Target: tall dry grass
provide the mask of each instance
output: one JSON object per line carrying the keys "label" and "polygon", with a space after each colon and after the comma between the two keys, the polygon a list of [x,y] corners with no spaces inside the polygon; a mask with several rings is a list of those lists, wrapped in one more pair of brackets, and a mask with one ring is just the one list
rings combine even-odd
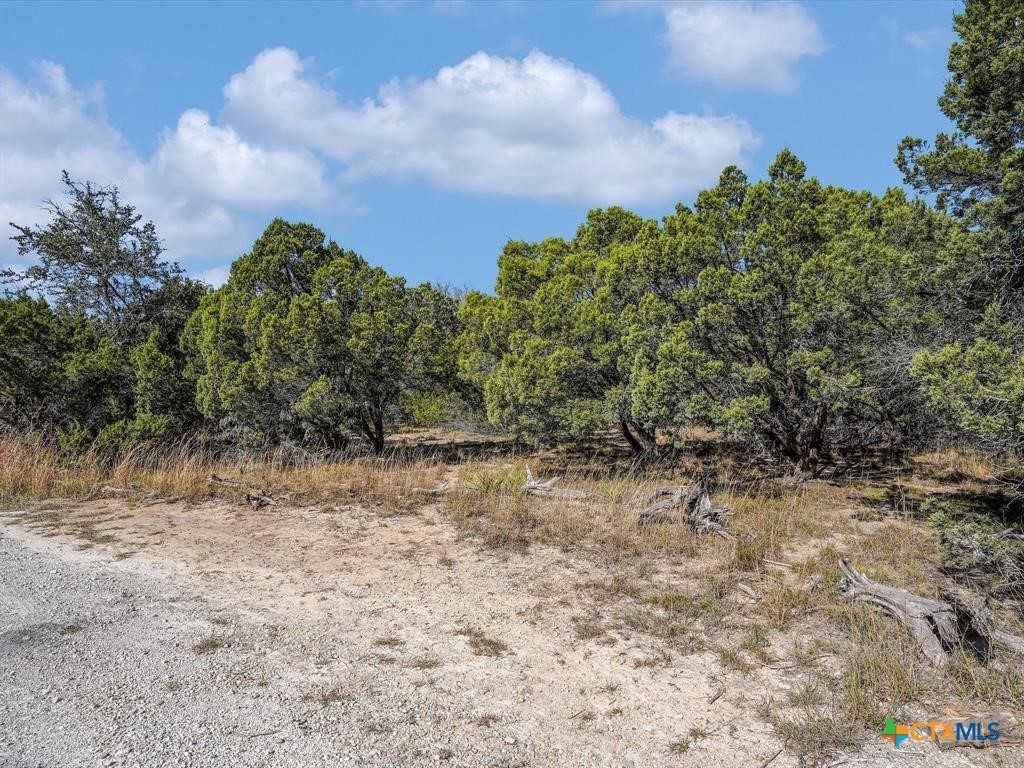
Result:
{"label": "tall dry grass", "polygon": [[351,498],[403,508],[422,491],[439,485],[445,466],[428,460],[404,460],[398,457],[347,457],[305,454],[299,456],[285,450],[217,455],[194,443],[185,442],[169,447],[139,447],[126,451],[114,461],[93,452],[75,458],[63,457],[52,443],[37,435],[0,434],[0,505],[8,505],[49,498],[86,499],[103,492],[105,487],[142,495],[150,494],[194,500],[213,495],[237,500],[253,489],[263,489],[290,501],[343,500]]}

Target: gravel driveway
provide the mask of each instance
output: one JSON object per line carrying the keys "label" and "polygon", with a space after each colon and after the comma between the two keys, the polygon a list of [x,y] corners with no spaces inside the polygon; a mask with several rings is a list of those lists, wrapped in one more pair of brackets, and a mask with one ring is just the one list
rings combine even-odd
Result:
{"label": "gravel driveway", "polygon": [[461,745],[462,760],[443,736],[461,718],[448,701],[443,715],[428,716],[421,701],[406,700],[392,690],[367,684],[365,670],[353,671],[360,681],[337,688],[326,668],[333,666],[328,638],[289,627],[245,621],[134,563],[119,562],[2,527],[0,531],[0,723],[0,764],[6,768],[71,768],[75,766],[261,766],[380,766],[433,764],[518,765],[526,751],[511,738],[486,755],[480,741]]}
{"label": "gravel driveway", "polygon": [[[256,514],[218,503],[130,505],[115,500],[72,504],[54,502],[0,515],[0,620],[0,768],[203,767],[431,766],[572,768],[611,767],[748,768],[792,768],[798,764],[760,713],[760,702],[780,685],[779,673],[767,668],[743,676],[721,667],[710,651],[668,655],[646,634],[623,631],[582,639],[579,621],[601,614],[582,586],[609,577],[604,566],[552,548],[537,547],[525,554],[493,553],[464,540],[428,507],[409,517],[384,517],[364,509],[277,509]],[[906,756],[915,767],[1013,766],[1020,753],[1002,749],[990,755],[930,751]],[[893,765],[894,752],[872,741],[856,757],[865,768]]]}

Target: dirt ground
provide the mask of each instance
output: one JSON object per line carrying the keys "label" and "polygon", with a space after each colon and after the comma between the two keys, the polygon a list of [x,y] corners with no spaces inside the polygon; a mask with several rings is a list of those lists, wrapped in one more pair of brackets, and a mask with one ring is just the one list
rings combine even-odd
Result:
{"label": "dirt ground", "polygon": [[[610,577],[609,567],[578,553],[535,544],[524,552],[494,551],[460,536],[431,503],[403,516],[364,506],[267,507],[258,511],[213,500],[190,503],[109,498],[77,503],[49,501],[0,514],[0,763],[8,767],[235,765],[655,766],[783,768],[800,764],[769,723],[772,703],[793,681],[772,664],[740,673],[706,650],[668,651],[647,634],[581,632],[584,617],[603,610],[586,584]],[[830,762],[862,766],[1024,766],[1020,748],[939,750],[927,742],[898,749],[879,739]]]}

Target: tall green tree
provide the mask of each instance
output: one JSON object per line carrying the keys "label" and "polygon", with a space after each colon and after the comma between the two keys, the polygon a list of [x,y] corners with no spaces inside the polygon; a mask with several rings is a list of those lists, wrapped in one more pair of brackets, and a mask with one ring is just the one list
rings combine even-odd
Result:
{"label": "tall green tree", "polygon": [[509,242],[500,257],[495,297],[470,293],[461,311],[465,329],[459,341],[461,374],[482,388],[489,418],[497,425],[538,443],[582,437],[602,429],[617,428],[637,454],[655,448],[655,433],[632,415],[630,397],[632,383],[625,355],[629,319],[625,314],[627,297],[608,282],[615,263],[619,263],[645,227],[645,222],[633,213],[614,207],[590,212],[571,242],[554,237],[539,243]]}
{"label": "tall green tree", "polygon": [[104,334],[120,344],[134,345],[146,337],[153,323],[160,324],[167,312],[188,315],[194,307],[195,283],[186,279],[179,265],[162,259],[163,248],[153,223],[142,218],[133,205],[123,202],[118,189],[72,180],[65,170],[62,179],[68,203],[44,201],[51,218],[45,226],[18,225],[12,222],[19,254],[34,262],[24,271],[4,270],[3,278],[51,298],[56,307],[74,316],[87,317],[99,323]]}
{"label": "tall green tree", "polygon": [[345,446],[353,436],[362,436],[376,453],[383,450],[387,427],[399,416],[403,398],[416,394],[445,392],[451,387],[457,369],[452,347],[457,331],[456,305],[453,299],[432,286],[407,287],[405,282],[367,264],[360,256],[326,240],[321,231],[307,224],[292,224],[277,218],[248,252],[232,265],[228,283],[205,298],[189,322],[183,341],[201,412],[220,423],[226,434],[249,445],[287,442],[338,449]]}
{"label": "tall green tree", "polygon": [[909,445],[923,432],[921,396],[908,371],[923,333],[941,320],[922,297],[940,290],[964,260],[979,255],[969,242],[960,242],[949,219],[894,191],[882,197],[821,185],[791,152],[781,152],[763,182],[752,183],[736,168],[726,168],[717,187],[700,194],[693,209],[681,205],[659,225],[617,208],[591,212],[571,242],[553,239],[536,244],[510,242],[501,257],[495,296],[470,295],[462,309],[465,330],[459,340],[461,373],[482,387],[489,417],[498,425],[539,441],[578,437],[616,427],[637,454],[657,449],[658,435],[677,440],[687,426],[703,423],[736,443],[765,447],[812,473],[833,454]]}
{"label": "tall green tree", "polygon": [[[68,444],[82,449],[97,438],[117,449],[137,439],[163,439],[178,436],[198,419],[190,387],[182,379],[183,360],[177,339],[206,288],[187,278],[177,264],[166,261],[154,225],[121,199],[118,189],[72,180],[65,171],[63,178],[68,203],[45,202],[52,218],[44,226],[13,225],[19,253],[33,263],[25,271],[5,270],[1,276],[9,287],[0,303],[0,320],[12,342],[1,359],[0,386],[5,404],[4,420],[22,426],[49,427],[69,436]],[[166,396],[156,396],[156,384]]]}
{"label": "tall green tree", "polygon": [[956,124],[956,132],[938,134],[931,145],[910,136],[902,141],[896,161],[909,183],[922,193],[934,194],[936,204],[956,217],[978,242],[985,259],[965,264],[962,277],[936,298],[949,317],[967,317],[965,323],[949,321],[915,359],[913,370],[929,400],[968,438],[997,451],[1024,453],[1024,291],[1024,9],[1015,0],[967,0],[963,12],[954,17],[954,28],[959,38],[951,47],[948,64],[950,77],[938,103],[944,114]]}
{"label": "tall green tree", "polygon": [[811,473],[833,454],[904,445],[917,429],[919,398],[907,371],[916,333],[939,318],[923,313],[916,292],[943,272],[949,223],[893,191],[883,197],[820,185],[793,154],[784,150],[770,167],[768,180],[750,185],[737,169],[726,169],[718,187],[699,196],[694,212],[681,208],[663,229],[680,272],[661,270],[668,280],[659,291],[668,317],[653,365],[650,356],[640,357],[634,411],[666,427],[701,423],[738,442],[763,446]]}

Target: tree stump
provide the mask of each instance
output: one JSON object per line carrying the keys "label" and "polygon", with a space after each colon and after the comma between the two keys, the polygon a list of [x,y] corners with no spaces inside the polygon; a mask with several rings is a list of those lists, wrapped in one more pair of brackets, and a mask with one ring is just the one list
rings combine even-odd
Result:
{"label": "tree stump", "polygon": [[991,614],[983,603],[973,607],[955,598],[945,601],[924,598],[899,588],[875,582],[857,571],[847,560],[841,559],[839,564],[845,578],[841,586],[842,593],[848,600],[868,602],[892,615],[904,625],[918,641],[926,657],[938,667],[948,661],[950,653],[963,649],[971,652],[983,660],[990,660],[994,646],[999,645],[1024,654],[1024,639],[995,629]]}
{"label": "tree stump", "polygon": [[691,486],[667,486],[656,489],[646,500],[647,505],[638,515],[638,523],[642,525],[663,522],[681,522],[686,524],[697,533],[713,532],[730,539],[736,538],[721,523],[730,510],[728,506],[714,507],[704,482],[698,482]]}

